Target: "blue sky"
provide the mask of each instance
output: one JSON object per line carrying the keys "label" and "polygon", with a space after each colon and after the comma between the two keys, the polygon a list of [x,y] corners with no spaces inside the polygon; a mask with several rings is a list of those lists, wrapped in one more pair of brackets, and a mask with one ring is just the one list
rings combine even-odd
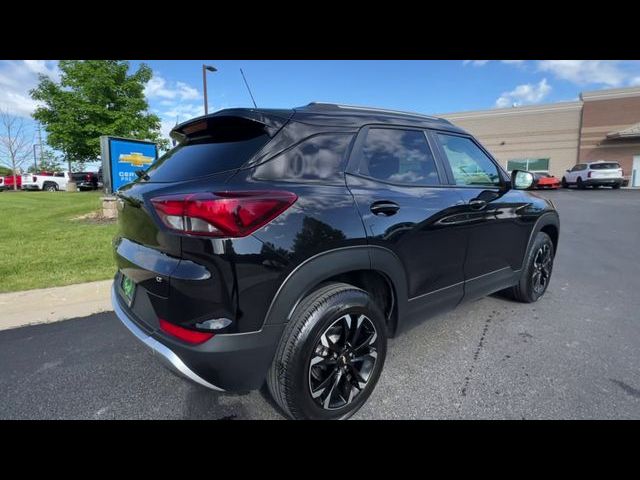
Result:
{"label": "blue sky", "polygon": [[[259,107],[292,107],[318,101],[374,106],[432,114],[563,101],[576,99],[580,91],[640,85],[640,61],[583,60],[523,61],[516,60],[392,61],[234,61],[214,60],[143,61],[154,70],[154,77],[146,89],[150,109],[161,117],[165,134],[176,123],[203,113],[202,81],[201,64],[215,65],[218,71],[208,75],[209,111],[238,106],[251,106],[251,100],[244,85],[239,69],[243,68]],[[0,109],[28,118],[35,105],[26,92],[36,84],[38,72],[57,78],[57,61],[0,61]],[[130,63],[134,69],[140,62],[136,60]]]}

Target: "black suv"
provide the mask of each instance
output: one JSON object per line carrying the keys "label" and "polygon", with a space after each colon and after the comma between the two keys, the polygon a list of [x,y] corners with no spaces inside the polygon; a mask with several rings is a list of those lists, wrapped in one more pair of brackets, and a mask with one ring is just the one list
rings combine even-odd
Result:
{"label": "black suv", "polygon": [[514,171],[510,177],[472,136],[443,119],[401,112],[317,103],[294,109],[227,109],[177,125],[171,135],[179,144],[118,193],[119,233],[113,241],[118,268],[111,297],[119,319],[172,369],[203,386],[220,391],[257,389],[266,382],[276,402],[290,418],[348,418],[364,404],[376,385],[385,360],[387,339],[415,320],[504,289],[519,301],[534,302],[544,294],[549,282],[559,234],[559,218],[552,203],[524,190],[534,181],[530,172]]}

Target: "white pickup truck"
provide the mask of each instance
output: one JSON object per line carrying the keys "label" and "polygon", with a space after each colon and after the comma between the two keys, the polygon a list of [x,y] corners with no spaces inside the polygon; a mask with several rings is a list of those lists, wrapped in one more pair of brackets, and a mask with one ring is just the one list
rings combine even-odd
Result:
{"label": "white pickup truck", "polygon": [[69,172],[60,172],[52,175],[48,175],[26,174],[22,176],[22,190],[40,190],[51,191],[66,190],[67,184],[70,178]]}

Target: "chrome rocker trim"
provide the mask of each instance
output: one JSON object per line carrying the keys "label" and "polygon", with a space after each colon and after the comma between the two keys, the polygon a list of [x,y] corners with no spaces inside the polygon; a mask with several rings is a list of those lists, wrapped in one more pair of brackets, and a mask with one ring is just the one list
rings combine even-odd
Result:
{"label": "chrome rocker trim", "polygon": [[131,321],[120,305],[117,296],[114,284],[111,291],[111,301],[115,312],[120,321],[131,331],[136,338],[152,350],[153,353],[159,355],[161,361],[168,367],[177,373],[203,386],[213,390],[223,392],[224,390],[206,381],[191,370],[174,352],[164,345],[145,333]]}

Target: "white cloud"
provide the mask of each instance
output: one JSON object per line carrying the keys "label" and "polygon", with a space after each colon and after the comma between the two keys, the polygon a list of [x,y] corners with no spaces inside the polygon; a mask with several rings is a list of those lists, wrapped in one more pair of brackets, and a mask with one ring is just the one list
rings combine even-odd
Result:
{"label": "white cloud", "polygon": [[622,68],[619,61],[605,60],[543,60],[538,62],[538,68],[540,71],[549,72],[560,79],[569,81],[578,85],[599,84],[611,87],[617,87],[623,85],[628,79],[629,73]]}
{"label": "white cloud", "polygon": [[11,114],[23,117],[30,117],[37,106],[37,102],[33,101],[29,94],[29,90],[37,86],[38,78],[38,74],[43,74],[55,80],[59,79],[60,73],[57,67],[57,61],[30,60],[18,61],[0,61],[0,109],[6,110]]}
{"label": "white cloud", "polygon": [[632,78],[629,83],[630,86],[640,86],[640,76],[639,76]]}
{"label": "white cloud", "polygon": [[175,125],[190,119],[204,114],[204,109],[201,95],[198,89],[184,82],[178,81],[169,81],[159,75],[155,74],[148,83],[145,89],[145,94],[154,113],[160,117],[161,121],[161,133],[163,137],[169,138],[169,134]]}
{"label": "white cloud", "polygon": [[464,60],[462,65],[466,65],[470,64],[473,66],[482,66],[486,65],[489,61],[490,60]]}
{"label": "white cloud", "polygon": [[42,74],[47,76],[55,81],[59,81],[60,77],[60,71],[57,62],[53,62],[44,60],[24,60],[24,64],[28,70],[36,74]]}
{"label": "white cloud", "polygon": [[509,107],[513,105],[533,104],[541,102],[550,92],[552,88],[547,82],[546,77],[537,84],[525,84],[519,85],[511,91],[502,93],[502,94],[495,102],[496,107],[501,108]]}
{"label": "white cloud", "polygon": [[149,99],[160,98],[174,100],[193,100],[201,97],[197,89],[183,82],[175,82],[171,85],[162,77],[158,75],[154,75],[145,87],[145,94]]}
{"label": "white cloud", "polygon": [[[490,60],[463,60],[463,65],[470,65],[479,67],[484,66],[490,62],[493,62]],[[500,60],[500,62],[507,64],[515,65],[519,66],[524,64],[525,60]]]}

